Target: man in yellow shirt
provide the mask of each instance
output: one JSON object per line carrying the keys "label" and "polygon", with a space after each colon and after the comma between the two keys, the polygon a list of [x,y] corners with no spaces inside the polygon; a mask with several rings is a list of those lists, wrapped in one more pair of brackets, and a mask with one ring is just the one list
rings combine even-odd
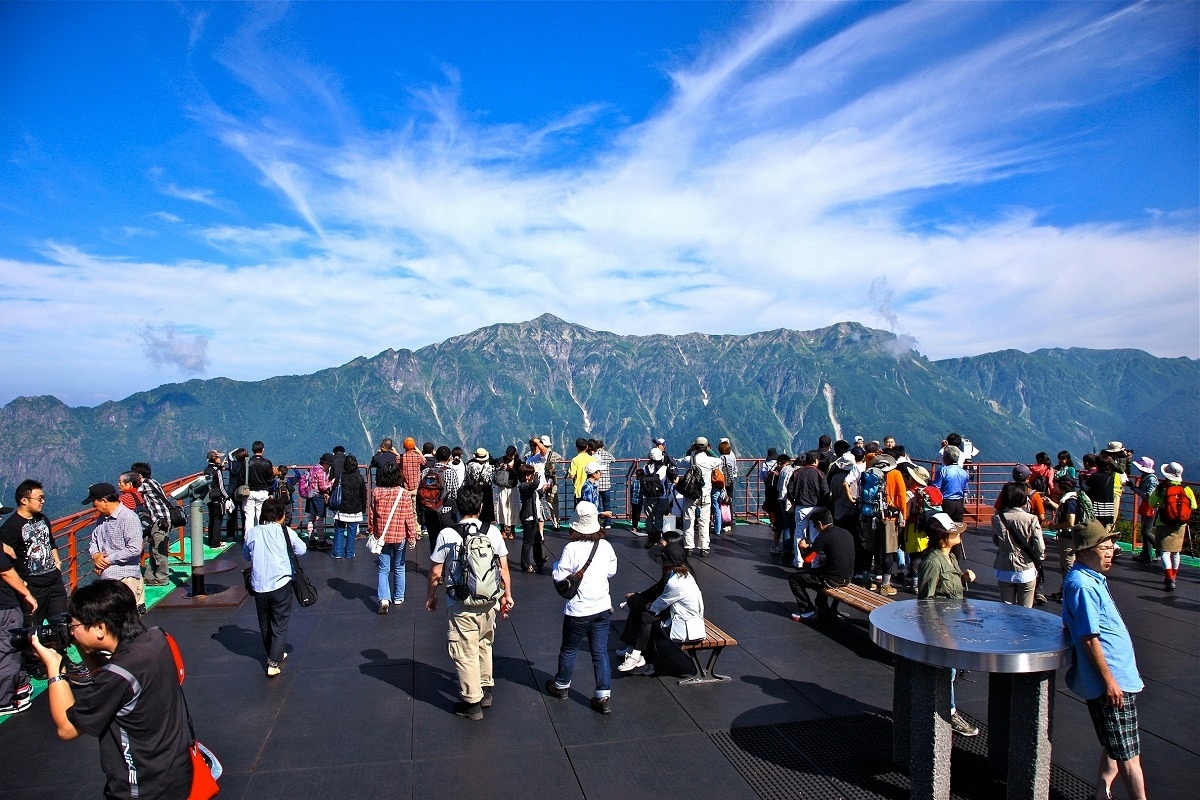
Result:
{"label": "man in yellow shirt", "polygon": [[584,438],[577,438],[575,444],[579,453],[571,461],[567,476],[573,481],[574,496],[577,503],[580,499],[583,486],[587,479],[586,467],[589,462],[593,460],[588,440]]}

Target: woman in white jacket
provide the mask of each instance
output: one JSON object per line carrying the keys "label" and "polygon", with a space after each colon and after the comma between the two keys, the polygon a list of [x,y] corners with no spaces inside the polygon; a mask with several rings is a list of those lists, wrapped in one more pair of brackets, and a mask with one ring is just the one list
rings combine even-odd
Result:
{"label": "woman in white jacket", "polygon": [[[704,604],[702,595],[686,557],[671,558],[668,552],[662,562],[665,581],[660,594],[641,611],[636,642],[617,669],[621,672],[631,672],[636,670],[638,675],[654,676],[654,626],[660,624],[663,634],[676,643],[704,639]],[[631,601],[631,609],[636,605]]]}

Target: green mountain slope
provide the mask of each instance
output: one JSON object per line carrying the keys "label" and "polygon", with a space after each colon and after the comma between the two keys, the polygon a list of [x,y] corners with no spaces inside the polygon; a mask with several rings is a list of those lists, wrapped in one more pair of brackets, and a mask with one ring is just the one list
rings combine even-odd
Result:
{"label": "green mountain slope", "polygon": [[985,460],[1031,459],[1034,451],[1067,448],[1077,452],[1115,437],[1158,458],[1185,460],[1197,441],[1197,361],[1159,358],[1137,351],[1050,350],[1029,354],[1012,351],[934,362],[902,347],[894,335],[849,322],[814,331],[777,330],[745,335],[622,336],[577,326],[548,315],[528,322],[490,326],[419,350],[391,350],[306,376],[283,376],[252,383],[221,378],[172,384],[93,408],[69,408],[52,397],[21,398],[0,409],[0,489],[7,498],[18,481],[32,475],[46,482],[54,512],[72,511],[91,481],[111,480],[134,460],[150,460],[160,475],[173,476],[199,470],[210,446],[225,451],[261,438],[275,463],[309,463],[338,443],[367,458],[385,435],[501,451],[536,434],[551,434],[557,451],[570,454],[577,435],[602,437],[617,456],[644,455],[651,436],[665,436],[674,452],[681,452],[695,435],[730,436],[739,455],[757,455],[771,445],[789,453],[813,447],[822,433],[880,439],[892,434],[916,456],[932,456],[946,433],[955,429],[975,441]]}

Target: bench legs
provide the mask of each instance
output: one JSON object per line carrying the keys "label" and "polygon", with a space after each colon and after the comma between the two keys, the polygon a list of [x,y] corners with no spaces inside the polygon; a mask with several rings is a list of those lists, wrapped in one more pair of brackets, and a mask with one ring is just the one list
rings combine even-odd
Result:
{"label": "bench legs", "polygon": [[717,674],[715,668],[719,656],[723,650],[724,646],[712,648],[706,667],[702,666],[695,649],[689,649],[685,651],[693,663],[696,673],[691,677],[678,681],[679,685],[696,685],[731,681],[731,677]]}

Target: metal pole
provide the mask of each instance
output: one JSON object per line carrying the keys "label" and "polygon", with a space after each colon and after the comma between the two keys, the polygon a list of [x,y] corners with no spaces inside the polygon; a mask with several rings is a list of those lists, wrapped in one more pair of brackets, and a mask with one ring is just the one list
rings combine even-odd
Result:
{"label": "metal pole", "polygon": [[200,496],[194,496],[190,505],[190,531],[191,553],[192,583],[191,597],[201,597],[206,595],[205,581],[202,503]]}

